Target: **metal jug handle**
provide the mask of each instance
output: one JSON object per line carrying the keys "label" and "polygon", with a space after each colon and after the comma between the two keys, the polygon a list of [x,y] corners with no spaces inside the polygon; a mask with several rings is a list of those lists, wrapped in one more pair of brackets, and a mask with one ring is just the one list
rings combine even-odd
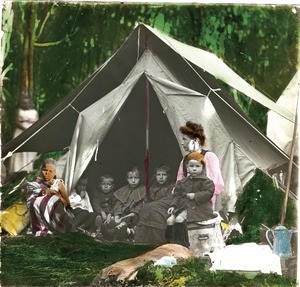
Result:
{"label": "metal jug handle", "polygon": [[[273,250],[273,244],[270,239],[269,237],[269,233],[272,232],[273,234],[273,230],[269,229],[266,231],[266,238],[269,245]],[[274,233],[273,236],[274,238]]]}

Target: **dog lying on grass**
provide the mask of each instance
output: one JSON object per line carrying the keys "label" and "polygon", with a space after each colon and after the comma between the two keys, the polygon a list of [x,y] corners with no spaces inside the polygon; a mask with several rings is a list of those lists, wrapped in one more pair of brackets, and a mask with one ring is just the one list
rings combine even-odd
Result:
{"label": "dog lying on grass", "polygon": [[147,252],[134,258],[123,260],[115,263],[103,269],[96,277],[90,285],[94,287],[99,286],[105,286],[107,283],[128,280],[133,280],[137,273],[137,269],[141,267],[146,263],[150,261],[155,262],[161,258],[165,256],[174,256],[177,260],[184,259],[195,256],[189,249],[181,245],[175,244],[165,244],[158,247],[153,250]]}

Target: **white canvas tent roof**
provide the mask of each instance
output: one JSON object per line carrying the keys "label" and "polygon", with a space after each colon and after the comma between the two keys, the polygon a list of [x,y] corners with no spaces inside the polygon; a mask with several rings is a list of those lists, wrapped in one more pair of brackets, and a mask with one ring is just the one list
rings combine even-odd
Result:
{"label": "white canvas tent roof", "polygon": [[[71,147],[64,176],[70,190],[84,171],[94,180],[104,173],[113,173],[119,185],[124,184],[125,173],[131,165],[143,165],[145,157],[145,102],[146,78],[149,82],[150,96],[150,165],[152,170],[159,163],[169,164],[175,173],[183,153],[180,144],[180,134],[178,128],[188,120],[203,123],[208,140],[207,148],[216,153],[220,160],[225,184],[224,200],[229,209],[233,207],[237,194],[254,174],[256,168],[266,171],[288,162],[288,156],[258,130],[240,108],[222,85],[222,81],[280,114],[290,121],[294,121],[294,115],[264,96],[241,78],[221,60],[211,53],[183,44],[144,24],[139,24],[115,54],[82,84],[42,119],[4,147],[3,151],[4,155],[11,151],[51,151]],[[46,134],[57,133],[58,129],[63,132],[61,138],[54,137],[41,147],[40,143]]]}
{"label": "white canvas tent roof", "polygon": [[[279,147],[285,152],[289,155],[291,154],[291,148],[294,128],[294,124],[285,118],[271,110],[268,113],[267,131],[267,136]],[[281,95],[277,101],[277,104],[280,105],[293,114],[296,114],[297,104],[297,100],[299,96],[300,86],[300,71],[298,70],[293,77],[286,88]],[[299,155],[298,145],[294,155]]]}

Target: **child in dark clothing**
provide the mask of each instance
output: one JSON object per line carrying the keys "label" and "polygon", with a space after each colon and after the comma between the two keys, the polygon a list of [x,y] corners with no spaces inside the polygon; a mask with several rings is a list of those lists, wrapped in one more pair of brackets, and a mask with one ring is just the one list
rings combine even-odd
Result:
{"label": "child in dark clothing", "polygon": [[170,195],[175,185],[170,183],[171,180],[170,175],[171,172],[169,167],[165,165],[161,165],[155,169],[154,179],[152,185],[151,183],[150,192],[150,201],[155,201],[160,200],[160,199]]}
{"label": "child in dark clothing", "polygon": [[101,176],[98,184],[98,188],[96,196],[93,203],[93,208],[100,218],[100,226],[97,231],[97,232],[99,238],[100,240],[102,235],[105,240],[111,241],[111,233],[115,232],[110,230],[115,226],[114,221],[114,208],[116,200],[113,192],[114,186],[114,178],[110,175]]}
{"label": "child in dark clothing", "polygon": [[115,233],[112,240],[119,241],[124,241],[128,240],[133,239],[134,235],[134,228],[137,222],[137,214],[140,209],[143,205],[145,200],[146,193],[145,186],[141,184],[141,174],[138,168],[134,167],[134,168],[127,172],[127,176],[126,178],[128,184],[114,192],[116,200],[114,211],[114,219],[115,225],[114,227]]}
{"label": "child in dark clothing", "polygon": [[171,172],[170,168],[166,165],[160,165],[155,169],[154,178],[153,182],[150,188],[150,201],[143,206],[139,212],[139,220],[138,224],[135,229],[135,242],[139,244],[148,244],[161,245],[166,243],[165,235],[166,229],[166,221],[169,216],[167,213],[167,210],[172,199],[172,192],[174,185],[171,181]]}
{"label": "child in dark clothing", "polygon": [[113,192],[114,184],[114,178],[109,175],[105,175],[100,177],[99,184],[99,190],[98,195],[97,202],[94,206],[95,208],[95,212],[101,215],[102,221],[103,223],[108,222],[108,224],[111,220],[113,213],[113,207],[114,209],[116,199]]}
{"label": "child in dark clothing", "polygon": [[188,246],[188,240],[186,227],[186,223],[199,222],[214,218],[216,217],[213,212],[211,201],[214,191],[214,183],[204,173],[205,164],[203,155],[197,152],[192,152],[186,156],[185,163],[189,176],[184,178],[176,183],[174,194],[168,210],[169,217],[167,220],[167,232],[170,238],[170,242],[177,243]]}

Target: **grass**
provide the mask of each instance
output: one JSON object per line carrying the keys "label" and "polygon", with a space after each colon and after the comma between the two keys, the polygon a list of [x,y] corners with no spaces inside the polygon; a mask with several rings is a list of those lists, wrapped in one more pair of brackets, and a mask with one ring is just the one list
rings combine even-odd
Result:
{"label": "grass", "polygon": [[284,277],[273,274],[259,274],[254,277],[247,274],[241,274],[237,272],[214,271],[209,271],[210,263],[205,259],[190,258],[190,259],[180,262],[171,268],[156,266],[155,267],[151,264],[146,265],[140,269],[137,278],[135,282],[135,286],[146,286],[145,283],[149,286],[167,286],[171,287],[192,286],[204,287],[202,286],[235,287],[264,287],[266,286],[271,287],[296,286],[296,281],[288,277]]}
{"label": "grass", "polygon": [[88,286],[100,271],[103,268],[120,260],[134,257],[153,248],[149,246],[134,246],[129,244],[113,243],[99,243],[89,236],[79,233],[68,233],[54,237],[48,237],[44,238],[29,236],[24,236],[2,239],[1,254],[1,286]]}
{"label": "grass", "polygon": [[[58,236],[42,238],[30,236],[23,236],[3,238],[1,244],[1,286],[5,287],[12,286],[84,286],[89,286],[102,269],[118,261],[137,256],[153,248],[149,246],[144,246],[121,243],[106,243],[98,242],[85,234],[77,233],[69,233]],[[193,258],[188,260],[180,262],[172,268],[158,267],[149,262],[139,270],[137,279],[129,283],[119,284],[115,286],[168,286],[172,287],[191,286],[256,286],[260,287],[265,286],[296,286],[296,281],[291,278],[272,274],[258,275],[252,279],[235,272],[215,272],[209,271],[209,264],[207,260]]]}

